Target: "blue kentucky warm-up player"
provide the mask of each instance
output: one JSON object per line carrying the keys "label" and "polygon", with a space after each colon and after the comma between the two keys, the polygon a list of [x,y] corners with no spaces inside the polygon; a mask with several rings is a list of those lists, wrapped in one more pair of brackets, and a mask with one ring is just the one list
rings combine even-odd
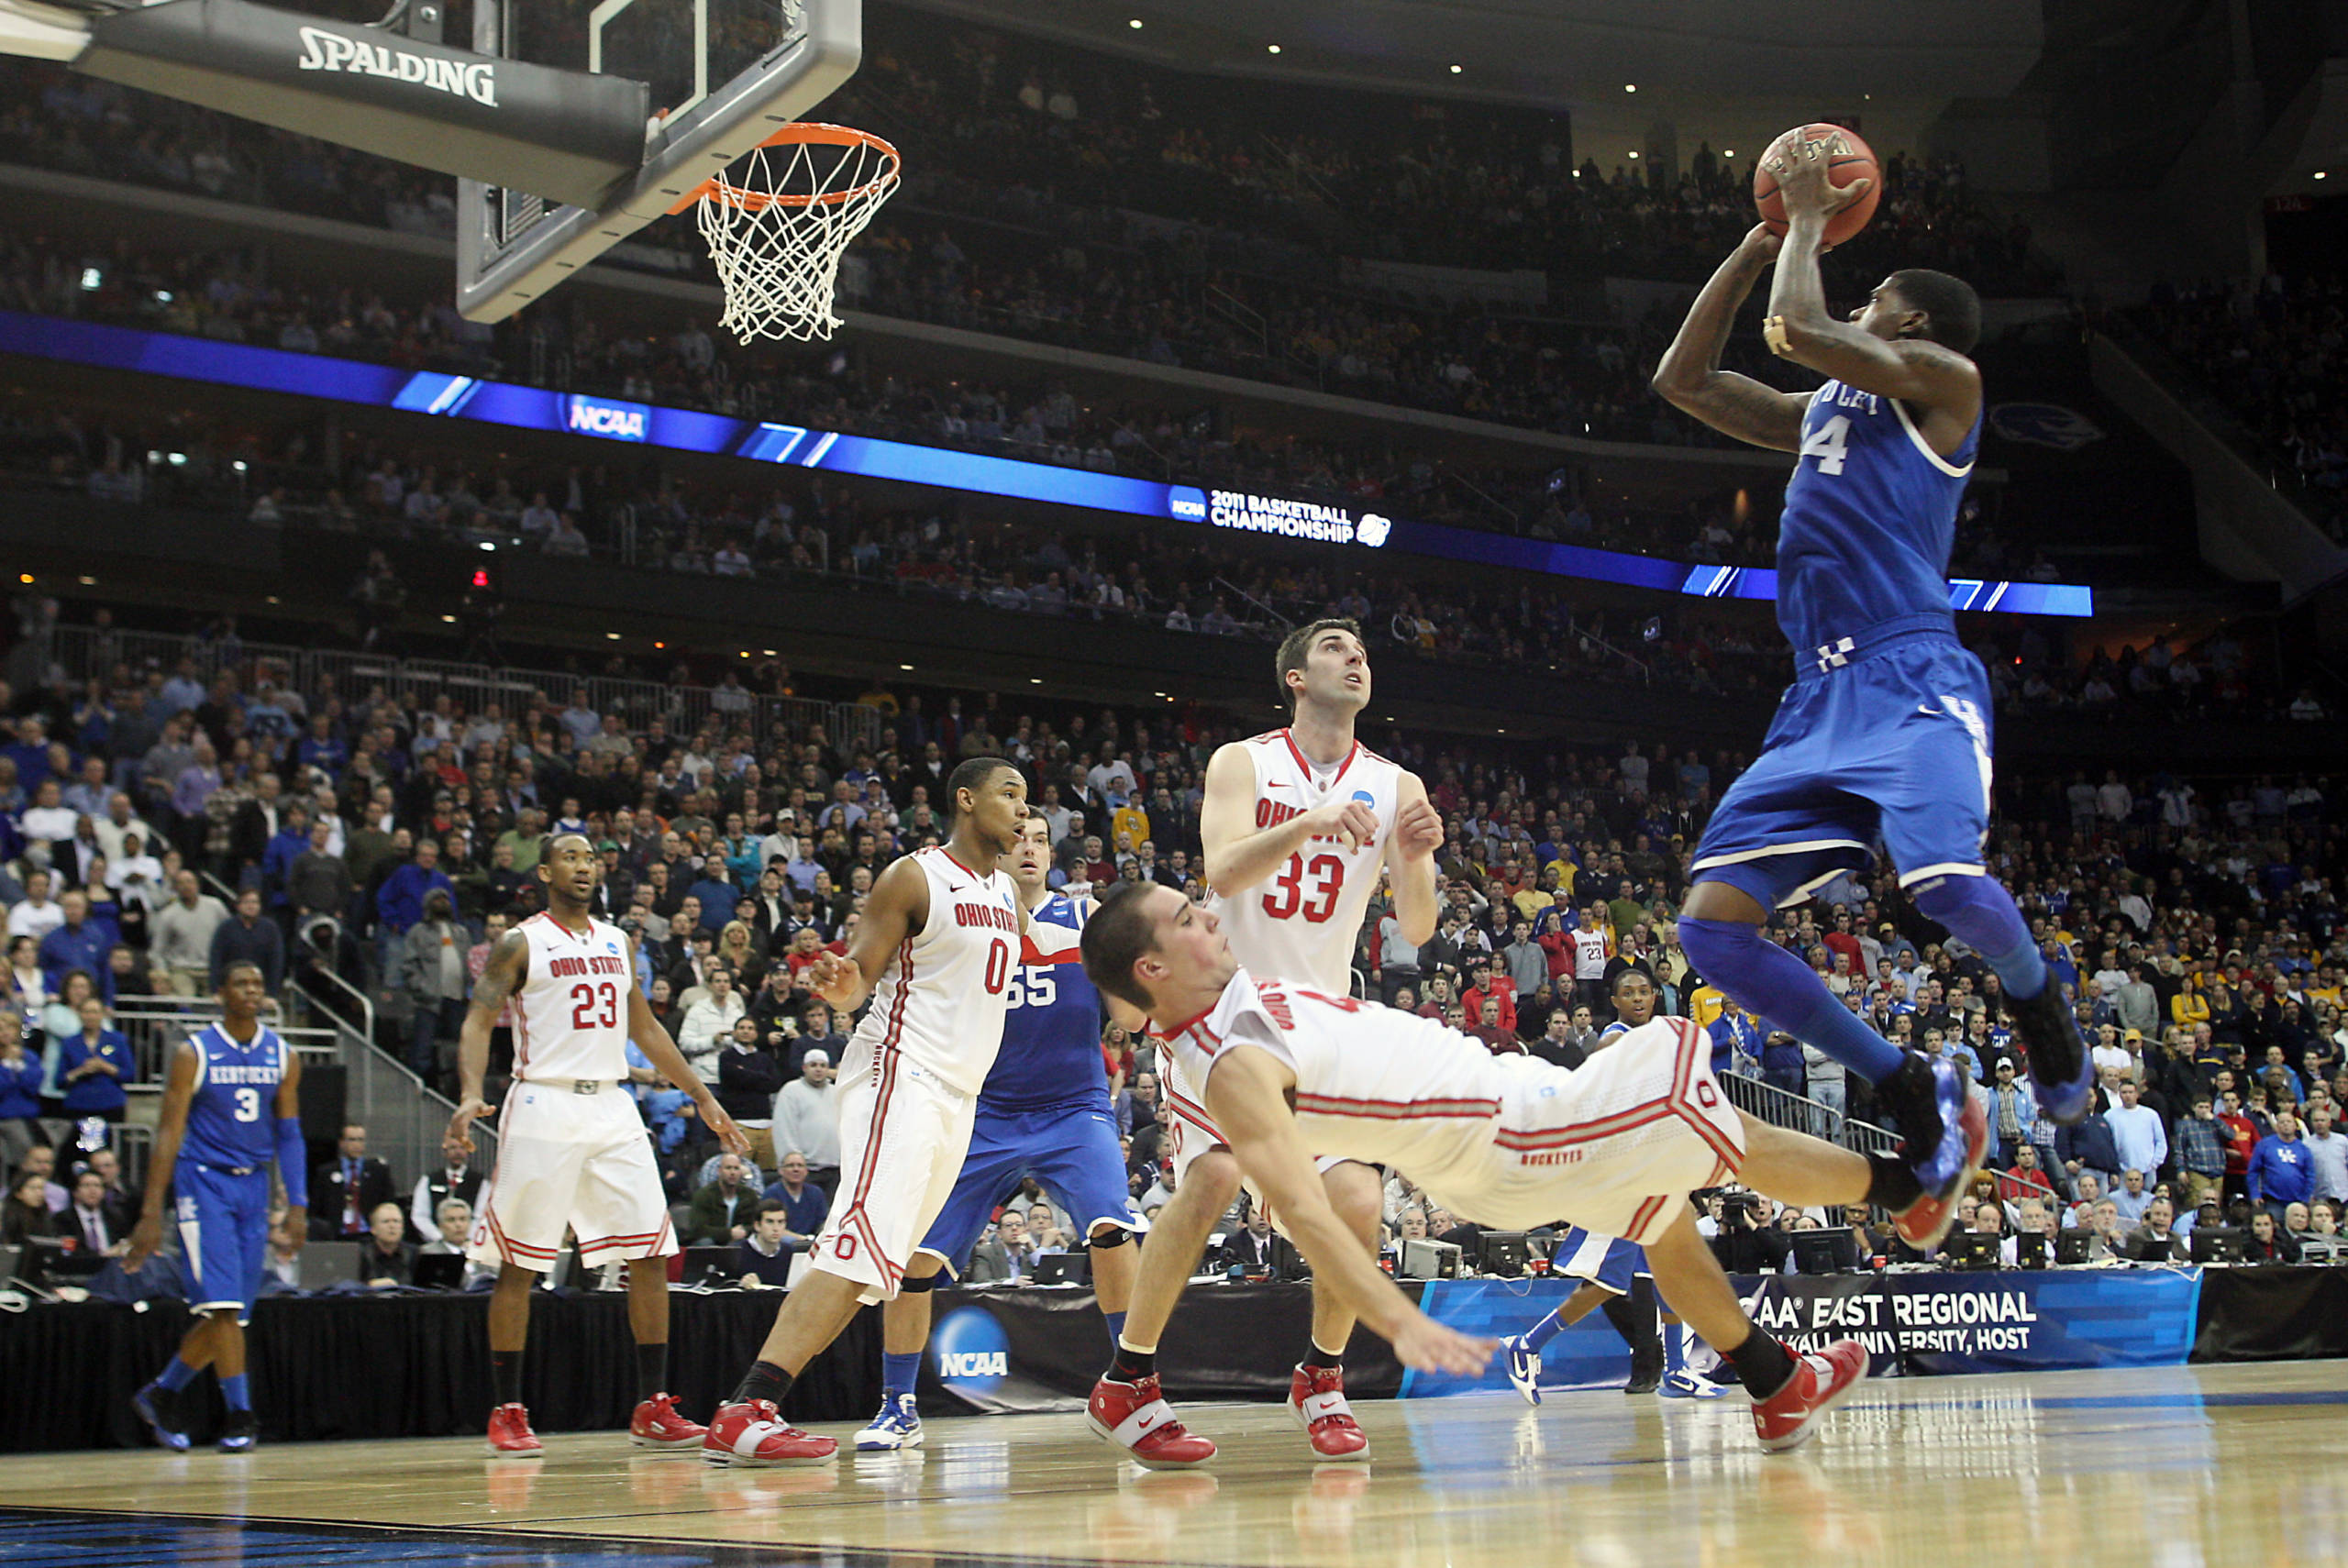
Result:
{"label": "blue kentucky warm-up player", "polygon": [[[1797,666],[1757,757],[1724,794],[1696,850],[1678,929],[1691,966],[1745,1009],[1863,1076],[1897,1124],[1918,1192],[1891,1209],[1911,1246],[1935,1244],[1955,1216],[1955,1199],[1987,1147],[1986,1119],[1950,1066],[1896,1049],[1849,1011],[1803,960],[1767,939],[1767,921],[1839,873],[1868,866],[1879,839],[1916,908],[1977,953],[2000,977],[2043,1106],[2056,1122],[2077,1122],[2087,1112],[2093,1077],[2084,1042],[2010,894],[1988,874],[1983,856],[1991,803],[1991,698],[1982,664],[1957,641],[1946,578],[1959,502],[1977,449],[1983,402],[1981,374],[1968,356],[1979,334],[1979,299],[1962,280],[1918,268],[1890,273],[1848,321],[1827,313],[1819,266],[1826,218],[1862,194],[1866,183],[1830,184],[1828,141],[1787,136],[1767,155],[1784,194],[1789,228],[1781,238],[1756,226],[1705,286],[1654,378],[1659,394],[1712,427],[1757,446],[1798,453],[1778,525],[1777,610]],[[1829,379],[1813,394],[1787,393],[1717,367],[1739,305],[1774,262],[1764,337],[1773,352]]]}
{"label": "blue kentucky warm-up player", "polygon": [[267,1001],[264,976],[257,965],[230,965],[217,992],[223,1017],[179,1045],[170,1067],[143,1212],[134,1230],[126,1267],[136,1271],[160,1248],[165,1188],[172,1194],[196,1322],[164,1371],[133,1396],[133,1408],[165,1449],[184,1450],[190,1445],[182,1394],[207,1365],[216,1374],[228,1409],[218,1445],[226,1452],[249,1452],[259,1436],[248,1383],[244,1324],[249,1321],[265,1264],[271,1194],[270,1162],[276,1160],[291,1209],[287,1229],[297,1242],[306,1232],[307,1172],[298,1101],[300,1066],[289,1045],[259,1017]]}
{"label": "blue kentucky warm-up player", "polygon": [[[958,1277],[995,1209],[1031,1176],[1090,1239],[1093,1286],[1113,1342],[1121,1329],[1137,1264],[1134,1235],[1143,1226],[1133,1207],[1101,1048],[1102,1010],[1097,990],[1077,966],[1024,966],[1011,976],[1002,1044],[980,1094],[969,1150],[956,1186],[907,1267],[897,1296],[883,1307],[884,1387],[880,1410],[855,1441],[860,1452],[919,1446],[924,1436],[915,1399],[915,1378],[932,1323],[931,1293],[944,1267]],[[1029,817],[1002,864],[1035,921],[1080,930],[1092,905],[1048,889],[1049,830],[1041,817]]]}
{"label": "blue kentucky warm-up player", "polygon": [[[1501,1340],[1510,1382],[1528,1402],[1539,1405],[1543,1349],[1556,1335],[1594,1309],[1601,1309],[1633,1351],[1628,1395],[1654,1391],[1666,1397],[1707,1399],[1724,1397],[1720,1386],[1690,1372],[1686,1365],[1686,1325],[1656,1297],[1645,1250],[1634,1243],[1573,1226],[1563,1234],[1551,1256],[1551,1274],[1582,1281],[1567,1301],[1523,1333]],[[1617,1015],[1591,1048],[1603,1050],[1618,1037],[1653,1020],[1658,997],[1651,976],[1634,966],[1616,975],[1610,991]],[[1662,1344],[1657,1355],[1656,1323],[1657,1309],[1662,1308]]]}

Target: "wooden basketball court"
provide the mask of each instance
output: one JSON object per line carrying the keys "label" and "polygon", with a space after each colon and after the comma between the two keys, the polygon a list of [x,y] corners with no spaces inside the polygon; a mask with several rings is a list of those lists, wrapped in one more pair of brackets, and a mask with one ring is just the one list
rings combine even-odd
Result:
{"label": "wooden basketball court", "polygon": [[2051,1564],[2320,1563],[2348,1560],[2348,1496],[2327,1474],[2348,1405],[2348,1362],[1881,1381],[1865,1385],[1807,1451],[1771,1458],[1755,1448],[1742,1396],[1701,1405],[1597,1392],[1555,1395],[1536,1412],[1506,1395],[1362,1405],[1373,1463],[1316,1467],[1279,1407],[1194,1407],[1192,1423],[1225,1445],[1211,1472],[1150,1474],[1117,1462],[1073,1415],[932,1420],[926,1449],[803,1470],[730,1470],[688,1456],[638,1454],[619,1433],[552,1434],[541,1461],[493,1461],[471,1439],[265,1447],[250,1456],[72,1453],[1,1461],[0,1562],[23,1563],[674,1564],[810,1562],[859,1568],[960,1562],[1141,1562],[1310,1568],[1518,1568],[1523,1564]]}

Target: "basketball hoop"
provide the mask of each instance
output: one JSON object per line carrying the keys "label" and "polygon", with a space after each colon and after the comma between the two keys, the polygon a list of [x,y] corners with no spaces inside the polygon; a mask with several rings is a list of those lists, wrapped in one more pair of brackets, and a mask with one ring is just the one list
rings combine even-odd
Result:
{"label": "basketball hoop", "polygon": [[699,223],[725,293],[722,324],[747,346],[760,337],[798,340],[827,339],[841,322],[831,310],[840,258],[899,184],[900,159],[893,146],[871,133],[824,123],[796,123],[777,129],[733,171],[707,181],[672,212],[697,204]]}

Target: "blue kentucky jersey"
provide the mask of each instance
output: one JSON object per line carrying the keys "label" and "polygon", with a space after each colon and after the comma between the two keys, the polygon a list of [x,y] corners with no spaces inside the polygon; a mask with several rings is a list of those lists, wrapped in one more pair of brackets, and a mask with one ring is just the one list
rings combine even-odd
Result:
{"label": "blue kentucky jersey", "polygon": [[238,1168],[265,1166],[275,1157],[275,1099],[287,1069],[288,1048],[274,1030],[261,1024],[250,1043],[239,1045],[216,1022],[190,1037],[199,1055],[198,1075],[181,1149],[181,1156],[212,1167]]}
{"label": "blue kentucky jersey", "polygon": [[[979,1110],[989,1113],[1013,1113],[1075,1105],[1107,1106],[1107,1077],[1101,1050],[1101,1007],[1098,992],[1077,963],[1054,966],[1026,966],[1014,970],[1007,988],[1008,1006],[1001,1050],[980,1092]],[[1080,931],[1083,922],[1074,900],[1057,893],[1030,913],[1033,920]]]}
{"label": "blue kentucky jersey", "polygon": [[1953,624],[1946,577],[1958,505],[1978,447],[1979,417],[1953,458],[1933,454],[1907,408],[1896,400],[1829,381],[1814,394],[1802,418],[1800,455],[1786,490],[1778,546],[1778,616],[1782,630],[1799,654],[1897,618],[1930,614]]}

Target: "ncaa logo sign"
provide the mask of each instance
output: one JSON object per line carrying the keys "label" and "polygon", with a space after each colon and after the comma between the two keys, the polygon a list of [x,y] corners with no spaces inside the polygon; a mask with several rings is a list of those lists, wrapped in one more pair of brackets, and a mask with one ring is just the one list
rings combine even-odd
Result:
{"label": "ncaa logo sign", "polygon": [[1206,522],[1209,505],[1204,491],[1194,487],[1174,486],[1168,489],[1168,504],[1170,514],[1178,520]]}
{"label": "ncaa logo sign", "polygon": [[937,1326],[932,1337],[932,1353],[940,1381],[955,1392],[974,1395],[991,1393],[1008,1376],[1008,1340],[997,1320],[983,1308],[967,1305],[947,1315]]}
{"label": "ncaa logo sign", "polygon": [[570,432],[626,441],[641,442],[647,438],[648,407],[639,404],[570,394],[566,400],[565,427]]}

